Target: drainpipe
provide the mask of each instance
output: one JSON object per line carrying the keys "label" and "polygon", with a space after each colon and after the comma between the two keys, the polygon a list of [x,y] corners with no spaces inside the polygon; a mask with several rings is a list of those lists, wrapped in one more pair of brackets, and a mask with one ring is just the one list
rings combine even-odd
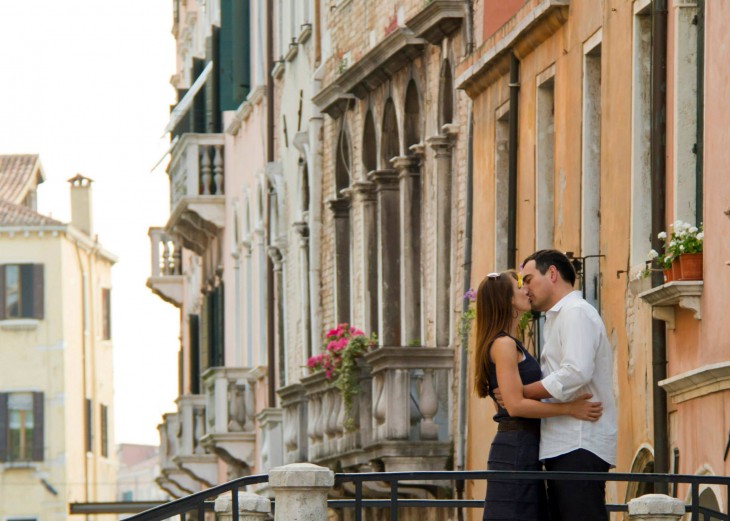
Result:
{"label": "drainpipe", "polygon": [[[86,395],[87,379],[86,360],[88,325],[88,317],[87,319],[88,307],[87,295],[88,279],[87,274],[84,268],[79,247],[78,240],[74,244],[79,268],[79,272],[82,278],[81,290],[82,314],[81,356],[82,380],[82,409],[84,412],[84,448],[82,452],[84,475],[84,488],[85,502],[89,502],[89,475],[87,451],[85,444],[87,434],[85,429],[87,425],[86,414]],[[84,517],[89,521],[89,514]]]}
{"label": "drainpipe", "polygon": [[[469,98],[467,108],[468,119],[467,142],[467,155],[466,204],[464,234],[463,294],[470,289],[471,279],[472,233],[473,183],[473,125],[472,100]],[[460,359],[459,396],[459,403],[457,429],[457,471],[465,471],[466,429],[467,373],[468,357],[468,334],[462,332],[460,341],[461,347]],[[464,480],[456,481],[457,499],[462,499],[464,495]],[[466,313],[470,304],[469,300],[463,299],[462,304],[462,314]],[[459,521],[464,519],[463,508],[460,508],[458,514]]]}
{"label": "drainpipe", "polygon": [[703,222],[703,178],[704,134],[704,93],[705,33],[705,0],[698,0],[698,10],[695,20],[697,27],[697,93],[696,122],[697,126],[696,133],[696,143],[695,147],[696,153],[696,216],[695,221],[698,225]]}
{"label": "drainpipe", "polygon": [[[268,377],[268,407],[275,407],[276,401],[276,384],[275,327],[274,321],[275,309],[274,281],[273,262],[267,254],[266,258],[267,268],[267,316],[266,325],[267,329]],[[267,61],[266,74],[267,82],[266,86],[267,128],[266,142],[267,152],[267,163],[274,162],[274,90],[273,79],[270,74],[273,68],[273,0],[267,0],[266,5],[266,51]],[[266,232],[265,245],[271,235],[271,222],[268,209],[270,197],[266,197],[265,226]],[[267,179],[267,188],[270,183]]]}
{"label": "drainpipe", "polygon": [[[661,244],[657,236],[659,232],[665,229],[666,217],[666,93],[667,71],[667,0],[655,0],[652,5],[652,59],[651,82],[652,95],[651,120],[651,182],[652,204],[652,247],[660,252]],[[652,319],[652,368],[654,448],[654,472],[659,473],[668,473],[668,425],[666,393],[657,383],[666,378],[666,329],[663,321]],[[663,283],[660,272],[653,272],[651,285],[656,286]],[[657,482],[655,492],[666,494],[668,489],[667,484]]]}
{"label": "drainpipe", "polygon": [[509,106],[509,140],[508,175],[509,179],[508,188],[508,220],[507,267],[516,268],[516,201],[517,197],[518,121],[519,91],[520,87],[519,78],[520,62],[512,52],[510,58],[510,72],[509,87],[510,91]]}

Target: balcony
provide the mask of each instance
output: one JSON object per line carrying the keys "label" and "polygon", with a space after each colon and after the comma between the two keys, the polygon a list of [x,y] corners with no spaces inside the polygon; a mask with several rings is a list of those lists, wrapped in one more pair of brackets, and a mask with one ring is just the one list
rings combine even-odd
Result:
{"label": "balcony", "polygon": [[205,431],[206,395],[182,395],[177,400],[178,407],[177,450],[176,454],[172,457],[172,462],[180,469],[202,485],[210,487],[217,483],[217,459],[215,455],[208,452],[202,441]]}
{"label": "balcony", "polygon": [[373,461],[382,462],[384,471],[444,470],[451,448],[449,423],[450,381],[453,364],[453,350],[437,348],[384,347],[367,354],[361,365],[358,379],[360,391],[354,398],[350,416],[354,422],[354,430],[345,429],[346,411],[339,391],[328,384],[322,372],[303,377],[300,384],[279,389],[284,411],[284,462],[308,461],[322,465],[358,471],[371,465]]}
{"label": "balcony", "polygon": [[183,294],[182,255],[181,244],[161,228],[157,227],[151,227],[148,232],[151,243],[151,275],[147,280],[147,286],[155,294],[167,302],[177,307],[181,307]]}
{"label": "balcony", "polygon": [[200,255],[204,253],[210,242],[225,225],[224,164],[224,134],[202,134],[186,133],[174,147],[170,164],[167,171],[170,179],[171,214],[166,227],[167,231],[180,238],[182,245]]}
{"label": "balcony", "polygon": [[202,490],[202,485],[182,470],[173,462],[173,458],[177,456],[178,452],[178,442],[177,435],[179,428],[179,418],[177,413],[168,413],[163,416],[163,422],[157,427],[160,435],[160,450],[159,454],[160,462],[160,475],[156,479],[158,486],[175,498],[180,498],[189,494]]}
{"label": "balcony", "polygon": [[226,462],[236,476],[240,476],[250,474],[255,461],[256,451],[255,412],[254,391],[255,379],[248,368],[215,367],[207,370],[202,376],[206,400],[206,433],[200,440],[203,446]]}

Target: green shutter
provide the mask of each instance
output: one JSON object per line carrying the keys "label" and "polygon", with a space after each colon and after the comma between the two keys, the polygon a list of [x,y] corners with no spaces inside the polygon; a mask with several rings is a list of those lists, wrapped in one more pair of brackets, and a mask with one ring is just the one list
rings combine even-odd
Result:
{"label": "green shutter", "polygon": [[222,111],[237,109],[249,94],[251,85],[250,45],[251,35],[250,12],[250,0],[221,0],[221,23],[219,43],[219,87],[220,107]]}
{"label": "green shutter", "polygon": [[44,461],[44,394],[41,392],[33,392],[33,436],[32,459],[34,461]]}
{"label": "green shutter", "polygon": [[[206,102],[204,89],[200,89],[194,97],[192,109],[188,111],[190,120],[189,127],[192,133],[205,133],[206,123],[205,125]],[[193,58],[192,69],[192,81],[194,82],[201,74],[205,67],[205,61],[198,58]]]}
{"label": "green shutter", "polygon": [[206,132],[211,133],[217,133],[222,132],[221,113],[221,107],[219,93],[219,64],[220,30],[217,26],[212,26],[212,31],[211,36],[206,39],[206,62],[213,62],[213,69],[207,79],[204,87],[206,122]]}
{"label": "green shutter", "polygon": [[0,393],[0,461],[4,462],[8,460],[8,430],[9,426],[8,419],[8,393]]}
{"label": "green shutter", "polygon": [[34,265],[30,264],[20,264],[20,286],[21,300],[20,298],[21,307],[19,317],[24,318],[32,318],[34,315],[34,298],[35,294],[34,283]]}
{"label": "green shutter", "polygon": [[32,298],[33,306],[32,317],[38,319],[44,319],[44,265],[40,264],[37,264],[33,266],[33,300]]}
{"label": "green shutter", "polygon": [[189,317],[189,334],[190,356],[190,390],[191,394],[200,394],[200,337],[199,316],[191,314]]}

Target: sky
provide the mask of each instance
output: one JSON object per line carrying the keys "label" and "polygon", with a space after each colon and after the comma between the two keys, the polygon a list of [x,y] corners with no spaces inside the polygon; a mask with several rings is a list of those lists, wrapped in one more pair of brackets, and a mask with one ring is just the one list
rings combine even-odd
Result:
{"label": "sky", "polygon": [[175,95],[169,81],[175,69],[175,49],[172,34],[172,2],[168,0],[0,0],[0,154],[39,153],[47,180],[39,187],[39,211],[67,223],[70,219],[68,179],[79,173],[93,179],[94,228],[103,246],[120,258],[112,273],[112,334],[114,350],[115,443],[157,444],[159,440],[157,429],[162,413],[176,410],[179,311],[152,294],[145,284],[150,274],[150,242],[146,230],[151,226],[163,226],[169,214],[169,184],[165,169],[167,158],[152,171],[169,147],[169,140],[163,133]]}

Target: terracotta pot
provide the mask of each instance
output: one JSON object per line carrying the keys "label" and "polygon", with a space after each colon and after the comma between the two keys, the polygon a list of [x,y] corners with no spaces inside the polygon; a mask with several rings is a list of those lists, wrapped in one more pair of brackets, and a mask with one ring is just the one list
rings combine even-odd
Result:
{"label": "terracotta pot", "polygon": [[674,258],[671,265],[672,279],[674,281],[680,280],[681,274],[679,262],[679,258]]}
{"label": "terracotta pot", "polygon": [[666,268],[663,270],[664,278],[664,282],[665,284],[673,281],[673,272],[671,268],[670,266],[670,268]]}
{"label": "terracotta pot", "polygon": [[703,280],[703,253],[696,253],[694,254],[683,254],[678,257],[680,272],[680,277],[676,279],[681,281],[696,280]]}

